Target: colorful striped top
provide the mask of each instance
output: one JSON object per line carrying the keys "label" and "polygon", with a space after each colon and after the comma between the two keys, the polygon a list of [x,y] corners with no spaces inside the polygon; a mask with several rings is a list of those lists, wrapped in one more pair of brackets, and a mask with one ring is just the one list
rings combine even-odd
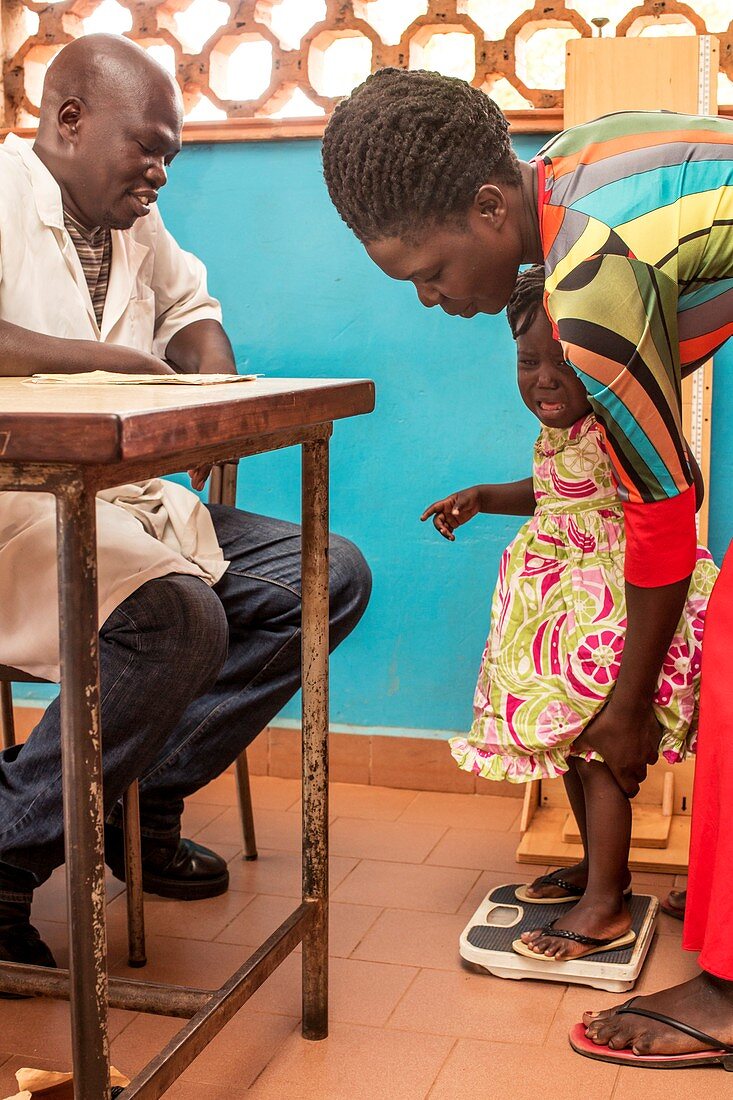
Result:
{"label": "colorful striped top", "polygon": [[694,491],[681,426],[681,379],[709,358],[733,333],[733,123],[723,119],[662,112],[622,112],[567,130],[548,142],[537,156],[540,227],[546,272],[546,308],[567,359],[586,386],[593,409],[604,428],[626,515],[627,539],[626,576],[632,583],[656,587],[690,575],[695,562]]}

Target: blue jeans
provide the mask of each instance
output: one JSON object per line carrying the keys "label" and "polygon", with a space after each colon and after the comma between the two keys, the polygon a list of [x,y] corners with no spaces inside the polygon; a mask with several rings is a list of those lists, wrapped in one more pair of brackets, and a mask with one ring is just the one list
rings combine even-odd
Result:
{"label": "blue jeans", "polygon": [[[108,617],[100,632],[100,672],[105,810],[111,824],[121,823],[120,797],[133,779],[140,779],[141,826],[144,836],[174,841],[179,837],[183,799],[219,775],[264,728],[300,686],[301,597],[300,592],[300,527],[217,504],[210,507],[220,546],[231,566],[213,589],[198,578],[177,574],[146,582]],[[25,901],[64,859],[61,778],[59,699],[52,703],[26,743],[0,752],[0,863],[14,869],[12,890],[0,872],[0,901]],[[351,632],[365,610],[371,590],[370,571],[358,548],[340,537],[330,536],[330,645],[332,650]]]}

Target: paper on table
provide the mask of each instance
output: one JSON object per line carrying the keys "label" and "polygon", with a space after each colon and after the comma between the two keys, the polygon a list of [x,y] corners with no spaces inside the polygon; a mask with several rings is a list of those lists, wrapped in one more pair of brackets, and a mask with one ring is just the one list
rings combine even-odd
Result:
{"label": "paper on table", "polygon": [[43,383],[83,385],[133,385],[137,384],[170,385],[206,385],[252,381],[262,376],[253,374],[129,374],[99,371],[68,374],[37,374],[23,380],[32,383]]}

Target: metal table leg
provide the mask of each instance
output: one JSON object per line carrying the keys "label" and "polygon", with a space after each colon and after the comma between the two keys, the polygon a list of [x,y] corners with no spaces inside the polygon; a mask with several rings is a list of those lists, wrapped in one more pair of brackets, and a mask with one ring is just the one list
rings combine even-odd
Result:
{"label": "metal table leg", "polygon": [[328,472],[329,432],[322,439],[304,444],[302,450],[302,648],[303,826],[302,843],[303,901],[316,908],[315,920],[303,938],[302,961],[303,1009],[302,1032],[305,1038],[316,1040],[326,1038],[328,1031],[328,671],[329,649],[328,500]]}
{"label": "metal table leg", "polygon": [[110,1100],[108,1031],[103,812],[99,691],[96,532],[95,495],[80,478],[64,485],[57,493],[57,520],[61,688],[61,724],[64,820],[69,927],[70,931],[71,1021],[75,1100]]}

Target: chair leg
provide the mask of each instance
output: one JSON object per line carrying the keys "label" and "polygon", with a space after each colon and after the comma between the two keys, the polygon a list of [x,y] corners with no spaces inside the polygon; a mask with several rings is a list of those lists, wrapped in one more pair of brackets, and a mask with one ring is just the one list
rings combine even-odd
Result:
{"label": "chair leg", "polygon": [[258,859],[248,768],[246,750],[240,753],[236,761],[237,790],[244,849],[244,860],[251,861]]}
{"label": "chair leg", "polygon": [[128,962],[130,967],[142,967],[146,965],[143,892],[142,881],[142,864],[138,782],[134,781],[123,795],[123,819],[128,930]]}
{"label": "chair leg", "polygon": [[4,681],[0,684],[0,722],[1,748],[9,748],[15,744],[15,733],[13,709],[12,686],[10,682]]}
{"label": "chair leg", "polygon": [[[237,788],[245,860],[252,861],[258,859],[246,750],[237,757],[236,766]],[[237,462],[227,462],[213,470],[209,501],[232,506],[236,506],[237,480]],[[214,477],[215,472],[218,476]]]}

